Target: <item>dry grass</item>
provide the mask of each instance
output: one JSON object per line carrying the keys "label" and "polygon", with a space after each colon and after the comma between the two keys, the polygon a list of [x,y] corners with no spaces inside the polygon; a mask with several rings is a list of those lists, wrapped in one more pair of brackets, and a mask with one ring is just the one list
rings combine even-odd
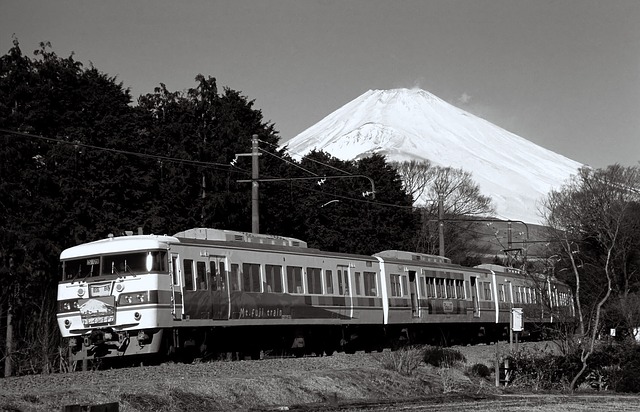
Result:
{"label": "dry grass", "polygon": [[[448,399],[463,403],[478,395],[489,400],[474,400],[470,405],[485,402],[493,402],[489,408],[494,411],[518,410],[527,411],[549,409],[551,404],[541,405],[539,399],[495,399],[502,392],[493,385],[492,378],[486,379],[466,376],[465,372],[475,363],[483,363],[492,369],[496,346],[458,347],[467,359],[466,364],[448,368],[436,368],[417,361],[417,350],[349,355],[339,354],[324,358],[276,359],[256,361],[199,363],[190,365],[172,364],[150,367],[0,379],[0,410],[43,412],[60,409],[65,405],[80,404],[86,405],[119,402],[121,412],[150,412],[244,410],[261,410],[294,405],[321,405],[318,410],[331,410],[338,405],[345,411],[345,403],[415,399]],[[474,406],[453,409],[475,411]],[[553,410],[571,411],[580,409],[557,409],[554,405]],[[600,405],[599,411],[609,410],[607,406]],[[624,401],[619,410],[627,410]],[[525,405],[533,409],[517,409]],[[610,399],[610,405],[620,401]],[[452,408],[449,400],[448,411]]]}

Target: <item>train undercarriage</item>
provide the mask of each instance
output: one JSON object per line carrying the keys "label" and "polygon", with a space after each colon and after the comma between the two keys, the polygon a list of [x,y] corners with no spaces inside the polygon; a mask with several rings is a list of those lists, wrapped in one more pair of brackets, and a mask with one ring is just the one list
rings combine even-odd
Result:
{"label": "train undercarriage", "polygon": [[[129,332],[116,332],[109,328],[95,329],[81,338],[77,337],[68,339],[69,347],[69,361],[73,363],[75,369],[96,368],[155,364],[169,361],[190,363],[197,359],[204,361],[258,359],[278,357],[330,356],[337,352],[354,353],[358,351],[380,352],[387,348],[394,350],[410,345],[423,345],[446,346],[484,343],[488,344],[501,340],[509,340],[508,325],[496,324],[475,324],[471,325],[437,324],[425,325],[408,324],[383,327],[376,325],[309,325],[285,326],[200,327],[196,328],[188,327],[168,329],[152,329]],[[529,330],[520,336],[539,337],[539,332]]]}

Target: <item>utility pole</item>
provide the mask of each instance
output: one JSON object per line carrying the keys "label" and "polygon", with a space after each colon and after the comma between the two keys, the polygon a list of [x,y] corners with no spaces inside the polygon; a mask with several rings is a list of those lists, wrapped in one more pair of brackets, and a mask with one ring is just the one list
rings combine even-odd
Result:
{"label": "utility pole", "polygon": [[252,176],[251,180],[237,180],[238,183],[252,182],[252,234],[259,234],[259,182],[291,181],[296,180],[307,180],[312,179],[319,180],[353,178],[364,178],[368,179],[371,185],[371,190],[362,193],[363,197],[370,196],[374,200],[376,192],[374,182],[370,177],[363,175],[350,175],[328,176],[301,177],[285,178],[271,178],[259,179],[259,166],[258,157],[260,156],[258,144],[258,134],[252,135],[252,152],[236,154],[236,158],[232,163],[233,166],[238,157],[247,156],[252,156]]}
{"label": "utility pole", "polygon": [[252,154],[251,152],[252,159],[252,234],[259,234],[259,180],[258,182],[259,174],[259,165],[258,158],[259,154],[258,141],[258,134],[252,134]]}
{"label": "utility pole", "polygon": [[444,217],[443,202],[443,198],[441,194],[438,198],[438,216],[439,238],[439,255],[443,257],[445,256],[444,228]]}
{"label": "utility pole", "polygon": [[[250,181],[252,184],[251,204],[252,208],[252,234],[259,234],[259,164],[258,159],[260,155],[258,144],[258,134],[252,134],[252,149],[251,153],[244,153],[236,154],[236,159],[231,163],[234,164],[238,157],[248,156],[252,156],[252,177]],[[240,180],[237,182],[248,182],[245,180]]]}

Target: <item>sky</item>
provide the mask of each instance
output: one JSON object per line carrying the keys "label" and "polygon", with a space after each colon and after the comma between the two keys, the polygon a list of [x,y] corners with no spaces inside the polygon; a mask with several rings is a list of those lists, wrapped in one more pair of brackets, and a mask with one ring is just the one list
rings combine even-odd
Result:
{"label": "sky", "polygon": [[[627,166],[640,165],[640,0],[155,0],[0,0],[0,51],[3,56],[11,48],[14,34],[24,54],[31,55],[41,41],[49,41],[58,57],[68,57],[72,52],[76,60],[114,77],[131,91],[134,100],[163,83],[172,92],[194,87],[197,74],[216,77],[220,90],[224,85],[247,96],[279,132],[283,143],[370,89],[420,88],[533,142],[576,161],[598,168],[617,163]],[[508,156],[509,148],[495,148]]]}

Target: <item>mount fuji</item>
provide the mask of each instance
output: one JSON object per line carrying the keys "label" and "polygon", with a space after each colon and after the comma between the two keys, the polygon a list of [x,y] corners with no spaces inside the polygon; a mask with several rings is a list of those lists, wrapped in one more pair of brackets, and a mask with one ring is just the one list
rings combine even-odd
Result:
{"label": "mount fuji", "polygon": [[[342,160],[356,160],[378,152],[391,161],[429,160],[434,165],[457,168],[470,172],[484,195],[491,197],[496,208],[498,218],[536,224],[543,222],[539,210],[540,201],[544,199],[552,188],[558,188],[583,165],[544,148],[446,102],[429,92],[419,89],[393,89],[389,90],[370,90],[335,111],[282,145],[292,157],[299,159],[313,150],[322,151]],[[416,205],[425,203],[426,199],[416,199]]]}

